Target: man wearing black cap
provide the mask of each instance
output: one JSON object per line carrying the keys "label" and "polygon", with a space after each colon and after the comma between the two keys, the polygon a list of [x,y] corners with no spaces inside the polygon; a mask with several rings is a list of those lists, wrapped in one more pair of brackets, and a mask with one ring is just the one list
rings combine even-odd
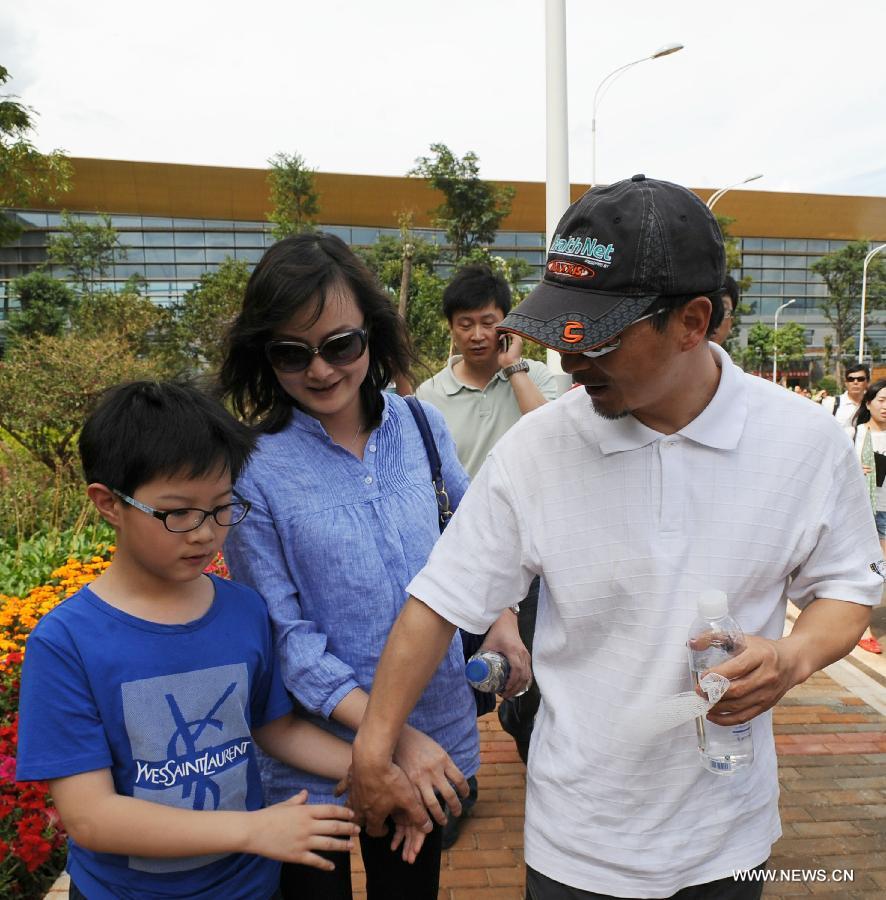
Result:
{"label": "man wearing black cap", "polygon": [[[739,370],[706,334],[726,276],[723,246],[716,220],[696,196],[678,185],[637,177],[589,192],[569,208],[552,239],[543,282],[499,327],[560,351],[563,367],[581,387],[517,423],[497,444],[423,571],[409,585],[411,596],[389,638],[354,748],[352,804],[374,831],[392,810],[406,811],[417,826],[440,814],[433,792],[454,804],[464,781],[446,758],[411,783],[390,759],[402,723],[434,670],[456,625],[477,633],[489,625],[536,574],[542,577],[533,662],[542,697],[528,764],[525,831],[527,897],[539,900],[610,897],[734,900],[759,897],[763,882],[736,878],[732,873],[761,867],[780,833],[777,771],[770,710],[790,688],[852,650],[881,594],[880,553],[863,478],[850,445],[834,421],[800,398]],[[651,708],[690,688],[685,640],[702,590],[722,589],[747,637],[747,649],[715,670],[730,680],[730,690],[707,716],[718,725],[735,726],[753,719],[754,762],[734,775],[721,776],[701,767],[693,722],[651,736],[644,720]],[[787,597],[803,610],[789,636],[782,637]]]}

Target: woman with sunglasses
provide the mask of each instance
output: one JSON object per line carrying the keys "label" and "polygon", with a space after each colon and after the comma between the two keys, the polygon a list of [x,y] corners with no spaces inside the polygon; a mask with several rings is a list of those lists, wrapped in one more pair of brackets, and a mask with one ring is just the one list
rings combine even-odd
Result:
{"label": "woman with sunglasses", "polygon": [[[395,375],[408,373],[413,356],[402,320],[363,264],[338,237],[317,233],[286,238],[268,249],[250,278],[241,311],[231,329],[219,381],[238,414],[260,431],[258,447],[236,487],[252,505],[251,512],[224,550],[234,578],[259,590],[268,602],[286,687],[315,722],[350,741],[362,718],[381,651],[407,595],[406,585],[424,564],[439,534],[437,502],[424,443],[404,399],[384,390]],[[451,783],[474,774],[480,765],[475,702],[465,678],[461,643],[458,634],[402,733],[395,758],[419,790],[429,810],[445,820],[434,799],[435,790],[446,801],[455,799]],[[437,823],[412,865],[391,849],[391,838],[360,835],[369,899],[397,897],[434,900],[438,892],[441,830]],[[349,855],[333,853],[334,873],[285,864],[280,888],[284,897],[351,898]],[[285,799],[307,787],[310,803],[333,802],[334,783],[263,758],[262,773],[266,802]],[[443,462],[443,477],[454,508],[468,484],[439,411],[424,406]]]}

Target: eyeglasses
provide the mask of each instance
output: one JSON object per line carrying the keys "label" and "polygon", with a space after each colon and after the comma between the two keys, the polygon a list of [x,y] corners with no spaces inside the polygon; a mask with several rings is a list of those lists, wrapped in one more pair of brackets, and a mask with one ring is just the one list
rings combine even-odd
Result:
{"label": "eyeglasses", "polygon": [[584,351],[580,351],[581,355],[591,358],[598,358],[612,352],[620,347],[621,343],[621,337],[626,330],[633,325],[666,311],[668,307],[663,307],[655,310],[640,317],[632,322],[616,335],[605,342],[591,349]]}
{"label": "eyeglasses", "polygon": [[164,511],[159,511],[130,497],[119,491],[113,490],[114,494],[131,506],[162,521],[168,531],[174,533],[186,533],[200,528],[206,519],[211,516],[218,526],[232,527],[244,519],[252,505],[235,491],[231,491],[236,501],[218,506],[211,510],[205,510],[198,508],[183,508]]}
{"label": "eyeglasses", "polygon": [[844,377],[846,382],[865,382],[869,379],[864,375],[856,376],[848,375]]}
{"label": "eyeglasses", "polygon": [[265,354],[271,366],[277,371],[291,373],[304,371],[309,367],[315,356],[319,355],[327,363],[334,366],[344,366],[356,361],[366,350],[368,335],[366,329],[355,329],[333,335],[327,338],[317,347],[296,340],[270,340],[265,345]]}

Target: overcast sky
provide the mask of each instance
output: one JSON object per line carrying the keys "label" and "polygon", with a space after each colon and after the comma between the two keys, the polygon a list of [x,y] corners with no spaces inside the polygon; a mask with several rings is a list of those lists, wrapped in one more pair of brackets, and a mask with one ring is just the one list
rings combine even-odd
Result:
{"label": "overcast sky", "polygon": [[[433,141],[444,142],[460,155],[473,149],[487,179],[544,180],[544,0],[249,0],[153,0],[149,4],[122,0],[0,0],[0,61],[15,78],[6,86],[39,113],[36,142],[42,151],[58,147],[75,156],[257,167],[278,151],[298,151],[319,171],[403,175]],[[613,84],[598,112],[598,181],[613,181],[637,172],[698,187],[721,187],[762,171],[759,189],[886,195],[886,1],[748,0],[741,2],[629,0],[613,3],[567,0],[570,178],[588,183],[591,173],[591,103],[596,86],[612,70],[674,41],[686,45],[680,53],[636,66]]]}

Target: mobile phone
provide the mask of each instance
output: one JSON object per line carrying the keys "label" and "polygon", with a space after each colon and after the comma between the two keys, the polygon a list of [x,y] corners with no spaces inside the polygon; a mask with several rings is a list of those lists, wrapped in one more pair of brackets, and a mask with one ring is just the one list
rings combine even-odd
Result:
{"label": "mobile phone", "polygon": [[512,341],[512,337],[509,333],[505,333],[499,336],[499,347],[501,352],[507,352],[509,349]]}

